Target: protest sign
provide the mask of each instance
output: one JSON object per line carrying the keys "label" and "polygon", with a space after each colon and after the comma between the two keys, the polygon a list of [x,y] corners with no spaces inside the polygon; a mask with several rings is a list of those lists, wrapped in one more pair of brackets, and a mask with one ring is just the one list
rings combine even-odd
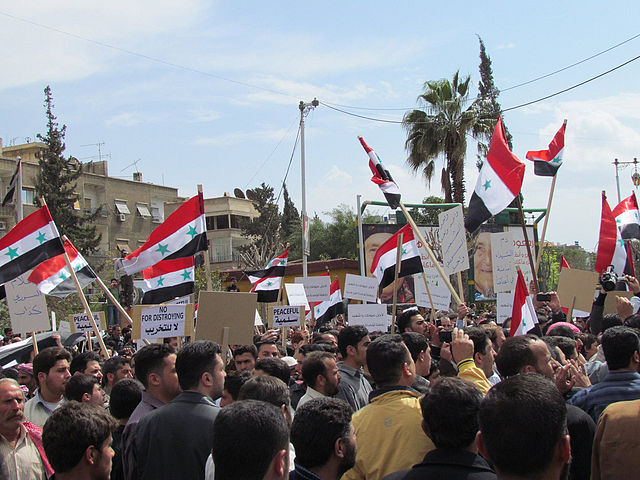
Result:
{"label": "protest sign", "polygon": [[183,304],[194,303],[193,300],[193,294],[192,294],[177,298],[167,302],[164,302],[164,304],[173,305],[178,305]]}
{"label": "protest sign", "polygon": [[327,274],[326,276],[304,277],[295,277],[295,284],[303,284],[307,302],[320,302],[330,300],[330,287],[331,279]]}
{"label": "protest sign", "polygon": [[138,305],[134,306],[132,318],[133,322],[132,338],[137,338],[150,340],[154,339],[172,337],[193,336],[193,314],[194,308],[193,304],[185,304],[183,305]]}
{"label": "protest sign", "polygon": [[255,311],[254,326],[260,327],[263,326],[262,318],[261,317],[258,311],[258,310]]}
{"label": "protest sign", "polygon": [[583,311],[590,312],[594,299],[594,291],[598,282],[598,274],[595,272],[564,268],[560,271],[558,283],[557,292],[559,298],[562,306],[570,309],[571,308]]}
{"label": "protest sign", "polygon": [[512,291],[515,285],[516,271],[514,261],[514,257],[513,238],[510,232],[491,233],[491,243],[492,269],[494,289],[495,293],[508,292]]}
{"label": "protest sign", "polygon": [[51,323],[47,311],[45,296],[37,289],[36,285],[27,280],[29,273],[26,273],[5,284],[6,297],[7,305],[9,310],[12,329],[15,334],[21,334],[38,331],[48,331],[51,327]]}
{"label": "protest sign", "polygon": [[622,297],[630,299],[634,296],[633,292],[627,291],[608,291],[605,301],[603,315],[612,314],[617,313],[617,305],[616,296]]}
{"label": "protest sign", "polygon": [[308,301],[303,284],[289,283],[285,284],[285,288],[289,305],[294,306],[304,306],[305,310],[309,310],[309,306]]}
{"label": "protest sign", "polygon": [[391,323],[391,316],[387,314],[387,304],[350,304],[348,307],[348,322],[350,326],[361,325],[366,327],[371,332],[382,332],[386,333]]}
{"label": "protest sign", "polygon": [[[93,331],[91,323],[87,314],[85,313],[80,313],[76,314],[72,314],[68,316],[70,328],[72,333],[84,333]],[[105,315],[101,310],[100,312],[92,312],[97,326],[102,330],[107,330]]]}
{"label": "protest sign", "polygon": [[464,220],[462,206],[458,206],[438,214],[439,225],[439,237],[442,250],[442,258],[444,271],[449,275],[469,269],[469,259],[466,238],[466,231],[464,227]]}
{"label": "protest sign", "polygon": [[[527,243],[524,238],[524,234],[521,227],[510,226],[512,227],[505,227],[505,231],[507,231],[512,235],[514,252],[514,265],[520,268],[526,281],[527,287],[533,278],[527,249]],[[536,228],[532,226],[526,228],[527,232],[528,242],[530,247],[534,265],[536,264],[535,249]]]}
{"label": "protest sign", "polygon": [[356,275],[347,273],[346,276],[344,291],[344,298],[346,298],[365,301],[376,302],[378,287],[378,282],[376,278]]}
{"label": "protest sign", "polygon": [[62,321],[59,321],[57,326],[57,330],[60,335],[69,335],[72,333],[71,330],[70,322],[60,320]]}
{"label": "protest sign", "polygon": [[[428,280],[429,287],[435,310],[448,310],[451,302],[451,293],[447,287],[442,283],[439,277],[435,280]],[[427,292],[422,275],[415,275],[414,278],[416,305],[427,308],[431,308]]]}
{"label": "protest sign", "polygon": [[257,294],[244,292],[223,292],[201,291],[198,300],[198,318],[195,331],[195,340],[210,340],[222,345],[224,328],[229,327],[228,344],[244,345],[253,343],[254,326],[256,317]]}
{"label": "protest sign", "polygon": [[272,328],[291,327],[296,327],[301,325],[303,310],[303,306],[270,306],[269,309],[270,321],[270,325]]}
{"label": "protest sign", "polygon": [[506,319],[512,317],[514,294],[513,292],[503,292],[497,294],[497,315],[496,322],[498,325],[502,325]]}

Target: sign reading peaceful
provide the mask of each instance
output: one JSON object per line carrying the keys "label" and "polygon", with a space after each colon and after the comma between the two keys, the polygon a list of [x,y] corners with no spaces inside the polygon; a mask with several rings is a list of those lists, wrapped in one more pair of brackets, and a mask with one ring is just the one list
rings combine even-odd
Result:
{"label": "sign reading peaceful", "polygon": [[[87,314],[85,313],[75,314],[69,315],[69,322],[71,329],[73,333],[83,333],[93,331],[91,323]],[[93,317],[99,329],[106,330],[106,325],[104,312],[93,312]]]}
{"label": "sign reading peaceful", "polygon": [[273,328],[288,327],[300,326],[302,318],[302,306],[271,306],[270,310]]}
{"label": "sign reading peaceful", "polygon": [[350,326],[360,325],[364,326],[371,332],[382,332],[386,333],[391,323],[391,317],[387,312],[387,304],[350,304],[348,307],[348,320]]}
{"label": "sign reading peaceful", "polygon": [[329,275],[324,276],[306,277],[295,277],[295,284],[303,284],[307,299],[310,302],[317,302],[328,301],[330,298],[330,285],[331,281]]}
{"label": "sign reading peaceful", "polygon": [[462,206],[458,206],[438,214],[439,225],[439,237],[442,250],[442,254],[443,266],[446,273],[452,274],[469,269],[469,261],[463,215]]}
{"label": "sign reading peaceful", "polygon": [[351,299],[366,301],[376,302],[378,286],[377,278],[356,275],[348,273],[347,272],[346,277],[343,297]]}
{"label": "sign reading peaceful", "polygon": [[510,232],[491,233],[491,241],[492,261],[494,290],[496,293],[512,291],[515,285],[516,273],[514,261],[514,255],[513,238]]}

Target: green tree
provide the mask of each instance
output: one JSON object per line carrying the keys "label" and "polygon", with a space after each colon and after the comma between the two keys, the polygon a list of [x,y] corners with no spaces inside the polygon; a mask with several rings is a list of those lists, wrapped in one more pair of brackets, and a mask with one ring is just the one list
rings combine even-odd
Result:
{"label": "green tree", "polygon": [[561,258],[563,255],[571,267],[577,269],[590,271],[594,269],[596,253],[592,252],[588,252],[578,245],[546,245],[543,251],[538,273],[538,277],[542,291],[552,291],[557,289],[558,281],[560,272]]}
{"label": "green tree", "polygon": [[282,240],[286,243],[293,233],[297,226],[301,224],[301,218],[298,211],[290,197],[285,183],[283,186],[283,197],[284,203],[281,218],[281,226],[280,233]]}
{"label": "green tree", "polygon": [[47,131],[45,135],[37,135],[38,139],[47,145],[47,149],[37,155],[39,162],[39,172],[36,177],[35,188],[37,196],[45,199],[53,219],[62,235],[67,235],[78,249],[84,254],[90,254],[96,250],[101,240],[101,236],[92,222],[98,216],[98,211],[90,215],[80,214],[73,208],[79,197],[75,192],[77,181],[82,172],[82,164],[76,160],[72,161],[64,157],[66,125],[59,129],[53,111],[53,100],[50,87],[44,89],[47,124]]}
{"label": "green tree", "polygon": [[[479,74],[480,72],[479,91],[477,101],[479,115],[487,119],[491,119],[492,124],[491,128],[494,128],[498,118],[502,113],[501,107],[497,99],[500,92],[494,83],[491,59],[487,53],[482,38],[478,36],[480,47],[480,55]],[[478,142],[477,168],[480,169],[488,152],[488,145],[483,142]],[[506,137],[509,148],[512,149],[512,136],[505,124]]]}
{"label": "green tree", "polygon": [[407,133],[405,148],[408,152],[407,164],[415,171],[421,171],[429,184],[435,172],[435,160],[441,156],[445,157],[441,175],[441,184],[446,203],[455,202],[464,204],[465,185],[464,180],[464,163],[467,145],[466,136],[469,132],[476,138],[485,138],[490,131],[491,126],[490,122],[478,116],[477,100],[465,109],[469,94],[470,76],[461,79],[456,71],[451,81],[445,79],[425,82],[424,91],[418,98],[422,108],[407,112],[403,119],[403,125]]}
{"label": "green tree", "polygon": [[[416,207],[412,207],[409,211],[416,224],[428,226],[429,225],[438,225],[438,214],[444,209],[429,209]],[[435,196],[429,196],[424,198],[422,203],[427,204],[440,204],[445,203],[443,198]]]}

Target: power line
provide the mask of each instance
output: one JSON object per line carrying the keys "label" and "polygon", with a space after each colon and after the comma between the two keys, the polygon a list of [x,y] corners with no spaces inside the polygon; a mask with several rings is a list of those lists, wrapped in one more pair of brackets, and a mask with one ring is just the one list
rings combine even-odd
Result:
{"label": "power line", "polygon": [[612,50],[637,38],[640,37],[640,33],[639,33],[617,44],[602,51],[584,59],[562,68],[541,76],[535,78],[525,82],[520,83],[504,89],[500,89],[500,92],[508,91],[519,87],[524,86],[537,81],[551,76],[569,69],[573,67],[581,64],[587,61],[597,57]]}

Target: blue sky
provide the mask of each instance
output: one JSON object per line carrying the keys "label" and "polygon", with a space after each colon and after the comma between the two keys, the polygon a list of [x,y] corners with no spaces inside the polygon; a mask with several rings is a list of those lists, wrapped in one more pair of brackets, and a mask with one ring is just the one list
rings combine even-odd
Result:
{"label": "blue sky", "polygon": [[[551,94],[599,74],[639,55],[640,38],[566,71],[520,88],[505,89],[576,62],[640,33],[637,2],[428,2],[318,2],[313,7],[303,2],[121,1],[93,4],[69,1],[9,3],[0,7],[0,47],[4,69],[0,81],[0,135],[6,144],[23,142],[44,131],[43,88],[52,86],[58,119],[67,125],[67,153],[86,160],[97,155],[96,143],[104,142],[111,175],[130,177],[136,160],[145,180],[178,187],[181,195],[193,195],[201,182],[208,197],[265,183],[279,187],[291,157],[299,119],[298,102],[317,99],[361,115],[399,121],[405,109],[414,107],[424,81],[452,76],[455,71],[471,76],[476,96],[479,63],[477,34],[481,35],[492,59],[496,85],[504,90],[499,99],[504,109]],[[514,137],[514,151],[522,160],[527,150],[545,149],[564,118],[568,119],[565,162],[558,176],[547,239],[563,243],[578,242],[590,251],[597,245],[601,189],[607,191],[612,207],[616,204],[614,157],[628,162],[640,154],[640,93],[637,86],[640,59],[586,85],[540,103],[506,112],[505,121]],[[412,174],[405,165],[405,133],[400,125],[354,118],[320,105],[306,120],[307,200],[309,214],[326,212],[342,202],[355,208],[356,193],[365,199],[382,200],[381,194],[369,180],[366,156],[356,139],[361,134],[378,153],[397,180],[406,202],[417,202],[427,195],[441,195],[437,175],[429,188],[421,177]],[[534,177],[529,163],[523,189],[526,207],[545,207],[551,179]],[[296,205],[300,207],[300,162],[297,148],[287,182]],[[476,178],[475,143],[470,138],[466,172],[468,192],[473,190]],[[622,197],[630,195],[632,167],[620,171]]]}

